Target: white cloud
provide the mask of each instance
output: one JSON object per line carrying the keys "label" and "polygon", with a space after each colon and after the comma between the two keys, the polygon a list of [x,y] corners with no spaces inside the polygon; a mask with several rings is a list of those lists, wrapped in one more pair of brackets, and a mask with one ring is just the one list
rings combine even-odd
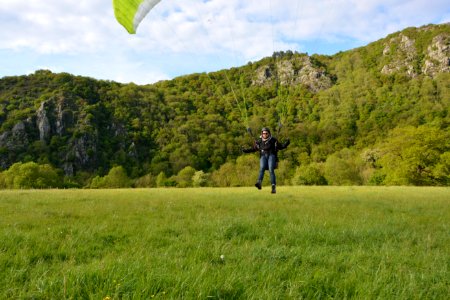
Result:
{"label": "white cloud", "polygon": [[[37,68],[43,56],[47,58],[46,65],[51,65],[56,70],[68,71],[76,69],[79,75],[99,76],[125,82],[137,81],[141,78],[151,81],[183,74],[178,72],[195,72],[199,70],[214,70],[213,57],[217,68],[243,64],[250,60],[256,60],[269,55],[274,51],[291,49],[313,53],[318,52],[319,45],[330,45],[328,52],[335,51],[338,46],[345,50],[355,45],[363,45],[406,27],[449,21],[450,11],[447,0],[364,0],[209,0],[161,1],[142,22],[136,35],[129,35],[115,20],[110,0],[1,0],[5,5],[0,5],[0,17],[2,29],[0,33],[0,51],[21,53],[30,64],[29,69]],[[173,56],[179,57],[173,62],[167,61],[165,66],[160,63]],[[51,56],[59,58],[52,63]],[[197,70],[193,61],[198,61]],[[192,70],[182,66],[189,65]],[[212,65],[199,65],[207,63]]]}
{"label": "white cloud", "polygon": [[101,13],[106,9],[95,10],[102,1],[94,0],[89,5],[89,1],[80,1],[70,0],[52,1],[48,0],[38,1],[28,1],[8,0],[8,5],[1,6],[0,13],[7,21],[2,22],[2,30],[0,33],[0,48],[7,49],[19,49],[26,48],[39,53],[77,53],[95,51],[96,47],[103,39],[102,37],[105,33],[104,20],[108,17]]}

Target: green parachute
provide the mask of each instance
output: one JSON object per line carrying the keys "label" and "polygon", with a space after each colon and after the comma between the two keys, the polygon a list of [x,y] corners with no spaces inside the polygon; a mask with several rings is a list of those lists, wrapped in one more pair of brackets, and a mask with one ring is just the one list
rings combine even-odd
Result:
{"label": "green parachute", "polygon": [[138,27],[140,23],[152,8],[162,0],[113,0],[114,13],[117,20],[120,24],[124,26],[127,31],[131,34],[135,34]]}

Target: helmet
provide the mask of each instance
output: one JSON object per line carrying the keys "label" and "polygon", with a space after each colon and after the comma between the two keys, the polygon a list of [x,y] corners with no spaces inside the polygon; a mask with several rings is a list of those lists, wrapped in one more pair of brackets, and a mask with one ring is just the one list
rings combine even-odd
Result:
{"label": "helmet", "polygon": [[261,130],[261,133],[265,131],[266,131],[270,134],[271,134],[270,131],[271,130],[267,127],[263,127]]}

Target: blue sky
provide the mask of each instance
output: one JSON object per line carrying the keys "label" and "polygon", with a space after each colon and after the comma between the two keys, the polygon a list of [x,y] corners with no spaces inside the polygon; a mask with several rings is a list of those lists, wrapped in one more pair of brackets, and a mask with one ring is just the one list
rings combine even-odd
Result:
{"label": "blue sky", "polygon": [[241,0],[162,0],[143,20],[135,35],[131,35],[115,20],[111,0],[0,0],[0,77],[29,74],[41,69],[127,83],[146,84],[191,73],[215,71],[245,64],[271,55],[274,51],[291,50],[310,53],[331,54],[365,45],[407,27],[450,22],[450,6],[448,0]]}

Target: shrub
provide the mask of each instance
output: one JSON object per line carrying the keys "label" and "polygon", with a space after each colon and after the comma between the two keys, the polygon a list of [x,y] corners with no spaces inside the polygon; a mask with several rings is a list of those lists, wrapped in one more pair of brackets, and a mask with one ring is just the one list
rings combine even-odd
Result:
{"label": "shrub", "polygon": [[297,167],[296,171],[292,180],[292,184],[297,185],[326,185],[327,183],[319,164],[313,163],[308,165],[304,165]]}
{"label": "shrub", "polygon": [[257,155],[244,155],[237,158],[234,171],[231,173],[235,176],[232,181],[234,186],[251,186],[256,182],[258,174],[259,166],[259,159]]}
{"label": "shrub", "polygon": [[217,170],[212,173],[211,178],[213,185],[223,187],[232,186],[237,183],[235,182],[237,181],[234,173],[235,171],[235,164],[232,162],[226,162],[225,164],[221,165],[221,167]]}
{"label": "shrub", "polygon": [[7,188],[6,183],[6,177],[5,172],[1,172],[0,175],[0,189],[4,189]]}
{"label": "shrub", "polygon": [[107,175],[103,177],[97,176],[92,179],[91,184],[91,188],[123,188],[131,186],[131,181],[127,175],[126,172],[122,166],[116,166],[111,169]]}
{"label": "shrub", "polygon": [[165,173],[161,171],[157,176],[156,179],[156,186],[158,187],[162,187],[166,186],[167,177],[166,177]]}
{"label": "shrub", "polygon": [[346,148],[338,152],[331,155],[327,158],[325,165],[325,178],[329,184],[334,185],[358,185],[362,184],[361,170],[362,168],[363,162],[359,156],[355,155],[354,151]]}
{"label": "shrub", "polygon": [[164,172],[161,171],[158,175],[156,179],[156,186],[159,187],[171,187],[176,186],[176,182],[174,177],[167,178],[167,177]]}
{"label": "shrub", "polygon": [[136,187],[143,187],[141,188],[148,187],[155,187],[156,185],[156,179],[154,175],[150,174],[147,174],[135,180],[134,185]]}
{"label": "shrub", "polygon": [[40,165],[34,162],[23,163],[19,162],[14,164],[6,171],[2,173],[2,178],[0,183],[3,187],[16,189],[23,188],[21,189],[36,188],[56,188],[61,186],[61,176],[59,176],[56,170],[50,164],[44,164]]}
{"label": "shrub", "polygon": [[203,187],[208,185],[208,174],[207,174],[200,170],[201,171],[196,171],[193,177],[192,178],[192,183],[194,187]]}
{"label": "shrub", "polygon": [[196,171],[193,167],[189,166],[187,166],[178,172],[177,176],[175,176],[175,180],[177,184],[177,187],[185,188],[186,187],[192,187],[193,184],[192,179]]}
{"label": "shrub", "polygon": [[[292,162],[286,159],[282,160],[278,163],[278,167],[275,172],[276,172],[276,177],[278,186],[279,185],[289,185],[293,182],[290,181],[294,171],[292,166]],[[256,180],[256,177],[253,179]]]}

